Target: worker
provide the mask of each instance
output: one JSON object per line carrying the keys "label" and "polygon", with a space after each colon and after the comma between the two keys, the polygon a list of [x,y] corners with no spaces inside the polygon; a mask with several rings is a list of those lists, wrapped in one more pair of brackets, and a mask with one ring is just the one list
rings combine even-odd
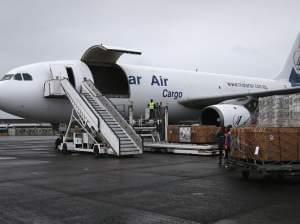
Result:
{"label": "worker", "polygon": [[154,103],[153,99],[151,99],[148,105],[150,115],[150,119],[153,119],[154,117],[155,101]]}
{"label": "worker", "polygon": [[219,153],[219,165],[222,165],[223,155],[224,148],[225,142],[225,127],[222,125],[220,125],[218,130],[216,134],[217,141],[218,145]]}
{"label": "worker", "polygon": [[228,163],[229,156],[231,145],[231,130],[232,126],[230,125],[228,125],[225,130],[225,140],[224,144],[225,156],[226,163]]}
{"label": "worker", "polygon": [[163,118],[164,110],[162,102],[160,102],[158,106],[158,109],[159,119],[162,119]]}

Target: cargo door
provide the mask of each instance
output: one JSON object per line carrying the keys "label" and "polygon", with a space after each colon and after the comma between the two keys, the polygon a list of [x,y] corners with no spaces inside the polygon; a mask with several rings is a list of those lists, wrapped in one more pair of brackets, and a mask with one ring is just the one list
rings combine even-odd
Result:
{"label": "cargo door", "polygon": [[69,79],[69,76],[66,68],[65,65],[61,64],[50,64],[50,69],[52,76],[52,78],[51,78],[44,83],[44,97],[49,98],[65,97],[65,93],[61,86],[61,79]]}
{"label": "cargo door", "polygon": [[66,68],[66,66],[62,64],[50,64],[50,70],[52,74],[54,80],[55,79],[61,79],[65,78],[68,79],[68,74]]}

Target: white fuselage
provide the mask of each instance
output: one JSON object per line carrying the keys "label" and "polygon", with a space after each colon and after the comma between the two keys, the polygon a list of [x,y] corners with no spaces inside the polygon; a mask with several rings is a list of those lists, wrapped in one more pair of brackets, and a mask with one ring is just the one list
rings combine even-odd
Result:
{"label": "white fuselage", "polygon": [[[130,80],[135,80],[137,81],[130,84],[131,94],[130,101],[134,102],[134,107],[137,111],[137,113],[142,113],[150,99],[154,99],[155,102],[161,102],[169,107],[169,115],[172,120],[188,120],[199,119],[201,110],[192,109],[184,106],[179,103],[182,100],[205,98],[215,96],[215,97],[234,94],[256,92],[261,92],[265,90],[272,90],[290,87],[290,83],[276,80],[257,78],[249,78],[236,76],[187,71],[176,70],[134,66],[128,65],[120,65],[126,72]],[[114,100],[114,103],[127,102],[123,100]]]}
{"label": "white fuselage", "polygon": [[[152,99],[156,102],[161,102],[169,107],[169,115],[171,120],[190,120],[199,118],[201,111],[197,109],[193,109],[183,106],[179,102],[183,100],[204,98],[215,96],[215,97],[233,94],[255,92],[261,92],[265,90],[273,90],[286,88],[290,87],[290,83],[286,81],[282,81],[258,78],[252,78],[224,75],[211,74],[207,73],[145,67],[119,64],[127,76],[130,88],[129,93],[130,98],[112,98],[113,103],[117,105],[123,104],[126,108],[129,104],[133,104],[135,115],[139,117],[143,114],[149,100]],[[44,98],[44,83],[48,80],[54,78],[50,70],[50,64],[63,64],[73,68],[76,86],[77,90],[80,90],[80,84],[84,78],[94,80],[91,72],[88,66],[84,63],[80,61],[58,61],[56,62],[48,62],[30,65],[17,68],[10,71],[6,74],[28,73],[33,77],[33,81],[27,81],[9,80],[0,82],[0,108],[7,112],[34,120],[57,123],[58,122],[66,122],[69,118],[72,107],[67,98]]]}

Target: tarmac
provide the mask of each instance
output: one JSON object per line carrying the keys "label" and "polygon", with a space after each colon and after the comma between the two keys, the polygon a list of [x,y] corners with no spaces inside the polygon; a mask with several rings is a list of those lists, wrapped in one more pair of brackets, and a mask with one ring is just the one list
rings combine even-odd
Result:
{"label": "tarmac", "polygon": [[240,173],[221,168],[217,164],[217,158],[195,156],[153,153],[145,153],[140,156],[124,158],[107,157],[96,159],[90,154],[82,154],[74,153],[66,156],[54,150],[54,137],[0,137],[0,223],[32,223],[36,224],[51,223],[82,223],[133,224],[172,223],[188,224],[197,223],[214,224],[256,223],[254,224],[300,223],[300,177],[287,177],[282,179],[266,178],[257,175],[251,176],[249,180],[242,180]]}

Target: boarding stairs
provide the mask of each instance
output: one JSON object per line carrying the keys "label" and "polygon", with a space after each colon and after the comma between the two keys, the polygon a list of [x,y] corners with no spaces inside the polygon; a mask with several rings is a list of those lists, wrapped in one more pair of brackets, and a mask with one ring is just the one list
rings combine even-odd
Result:
{"label": "boarding stairs", "polygon": [[61,85],[67,97],[70,101],[75,111],[81,122],[92,135],[100,137],[109,145],[114,155],[119,156],[123,156],[139,154],[143,153],[143,144],[142,140],[132,127],[123,117],[109,99],[100,93],[100,92],[94,85],[92,81],[88,80],[82,82],[80,93],[72,86],[68,79],[61,79]]}

